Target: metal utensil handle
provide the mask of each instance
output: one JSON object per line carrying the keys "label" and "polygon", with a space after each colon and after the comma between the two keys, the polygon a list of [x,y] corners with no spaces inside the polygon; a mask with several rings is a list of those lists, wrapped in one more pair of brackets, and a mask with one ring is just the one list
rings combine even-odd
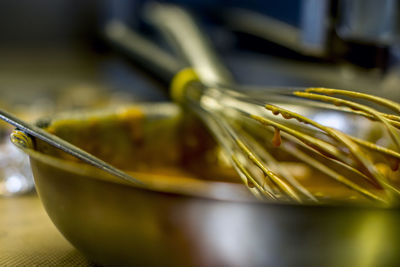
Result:
{"label": "metal utensil handle", "polygon": [[133,183],[137,185],[143,185],[143,183],[135,178],[120,170],[92,155],[79,148],[68,142],[58,137],[47,132],[40,128],[23,121],[19,119],[13,115],[1,109],[0,110],[0,118],[6,122],[16,127],[22,131],[30,135],[38,138],[49,144],[90,164],[103,170],[127,181]]}
{"label": "metal utensil handle", "polygon": [[197,25],[190,13],[186,10],[176,5],[170,4],[153,3],[146,7],[145,14],[152,24],[160,30],[181,55],[188,63],[192,67],[193,67],[203,82],[209,84],[222,84],[226,85],[233,84],[234,80],[230,72],[222,63],[208,38]]}

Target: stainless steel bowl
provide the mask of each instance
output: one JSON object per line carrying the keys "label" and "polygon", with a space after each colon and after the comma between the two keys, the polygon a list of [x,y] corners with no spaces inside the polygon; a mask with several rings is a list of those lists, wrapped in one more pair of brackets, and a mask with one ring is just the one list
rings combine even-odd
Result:
{"label": "stainless steel bowl", "polygon": [[[95,168],[72,159],[37,140],[32,140],[33,146],[20,146],[29,156],[38,194],[48,214],[61,233],[79,250],[95,263],[107,266],[135,265],[188,266],[395,266],[400,263],[400,226],[400,213],[398,209],[382,209],[359,207],[331,206],[306,206],[274,204],[255,201],[243,186],[230,181],[229,167],[222,172],[213,170],[212,159],[207,153],[218,149],[210,136],[194,124],[187,128],[187,121],[181,116],[181,112],[174,104],[148,104],[108,112],[68,115],[41,121],[38,124],[122,168],[130,170],[131,164],[146,171],[135,172],[139,176],[156,168],[162,168],[178,164],[186,164],[189,170],[195,170],[200,179],[173,178],[165,179],[160,175],[145,175],[141,178],[149,181],[147,188],[140,188],[118,182],[115,178]],[[182,156],[174,153],[187,141],[190,153]],[[201,164],[194,168],[185,158]],[[126,121],[134,122],[135,128],[127,127]],[[213,172],[226,178],[209,177]],[[201,144],[192,144],[196,140],[203,140]],[[200,133],[202,138],[196,139]]]}

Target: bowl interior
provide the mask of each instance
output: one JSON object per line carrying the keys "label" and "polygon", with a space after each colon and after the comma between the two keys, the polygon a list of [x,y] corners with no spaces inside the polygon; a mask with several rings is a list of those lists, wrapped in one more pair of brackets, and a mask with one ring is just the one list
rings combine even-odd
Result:
{"label": "bowl interior", "polygon": [[[172,104],[143,104],[106,111],[98,111],[83,113],[71,113],[43,119],[37,122],[37,125],[83,149],[122,170],[143,181],[153,189],[200,195],[213,195],[213,193],[207,193],[212,187],[225,185],[227,189],[234,188],[240,192],[235,193],[253,199],[242,184],[240,179],[231,166],[227,163],[214,139],[201,122],[191,116],[183,116],[179,108]],[[35,139],[35,152],[58,160],[58,166],[68,170],[67,164],[85,164],[60,150],[49,145],[41,140]],[[95,167],[85,166],[94,171],[92,175],[95,179],[99,174]]]}
{"label": "bowl interior", "polygon": [[[241,182],[241,180],[224,155],[212,136],[201,122],[192,115],[182,112],[175,104],[144,104],[119,108],[115,110],[59,115],[51,118],[38,121],[37,125],[85,150],[140,179],[145,180],[153,189],[164,190],[189,194],[215,196],[211,187],[216,183],[224,183],[227,188],[236,187],[241,193],[233,193],[241,196],[246,195],[246,199],[254,199]],[[304,186],[323,203],[366,203],[370,204],[368,199],[328,177],[323,175],[319,171],[299,162],[294,158],[282,154],[279,148],[270,147],[267,149],[279,160],[281,165],[288,171]],[[39,140],[35,140],[35,151],[61,160],[60,166],[80,161]],[[272,137],[265,134],[259,134],[267,132],[257,128],[254,136],[260,139],[262,143],[269,144]]]}

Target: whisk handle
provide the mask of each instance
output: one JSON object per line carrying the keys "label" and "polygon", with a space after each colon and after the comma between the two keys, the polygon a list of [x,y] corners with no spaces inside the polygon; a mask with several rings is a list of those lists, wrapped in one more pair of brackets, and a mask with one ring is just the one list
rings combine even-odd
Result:
{"label": "whisk handle", "polygon": [[104,28],[104,37],[115,47],[122,51],[127,56],[135,61],[148,71],[154,75],[168,86],[176,74],[183,68],[183,64],[178,58],[173,56],[139,33],[136,32],[120,21],[114,20],[107,23]]}
{"label": "whisk handle", "polygon": [[185,9],[173,4],[157,3],[152,3],[147,6],[145,10],[145,16],[166,38],[187,63],[191,67],[196,71],[201,81],[207,84],[233,84],[234,80],[230,72],[221,62],[209,39],[207,37],[196,23],[192,15]]}

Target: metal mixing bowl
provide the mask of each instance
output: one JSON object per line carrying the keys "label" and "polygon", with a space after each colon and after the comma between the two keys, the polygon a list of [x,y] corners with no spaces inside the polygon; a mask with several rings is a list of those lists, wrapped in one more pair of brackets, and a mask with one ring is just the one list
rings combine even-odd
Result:
{"label": "metal mixing bowl", "polygon": [[[115,178],[93,167],[77,161],[33,138],[32,145],[19,145],[29,156],[38,194],[49,216],[61,233],[79,250],[95,263],[108,266],[136,265],[185,266],[396,266],[400,261],[400,227],[400,212],[396,209],[385,209],[337,206],[307,206],[274,204],[255,201],[243,185],[232,182],[233,173],[223,166],[219,169],[213,168],[217,147],[208,133],[195,123],[190,124],[181,115],[181,111],[174,104],[148,104],[106,112],[98,112],[86,114],[72,114],[40,121],[38,125],[80,146],[123,169],[136,172],[149,182],[147,188],[140,188],[120,182]],[[177,178],[172,175],[167,180],[161,174],[145,175],[157,169],[168,168],[172,166],[186,166],[189,174],[194,173],[201,179]],[[182,151],[182,142],[186,146],[187,154],[181,155],[175,151]],[[199,145],[195,140],[202,140]]]}

